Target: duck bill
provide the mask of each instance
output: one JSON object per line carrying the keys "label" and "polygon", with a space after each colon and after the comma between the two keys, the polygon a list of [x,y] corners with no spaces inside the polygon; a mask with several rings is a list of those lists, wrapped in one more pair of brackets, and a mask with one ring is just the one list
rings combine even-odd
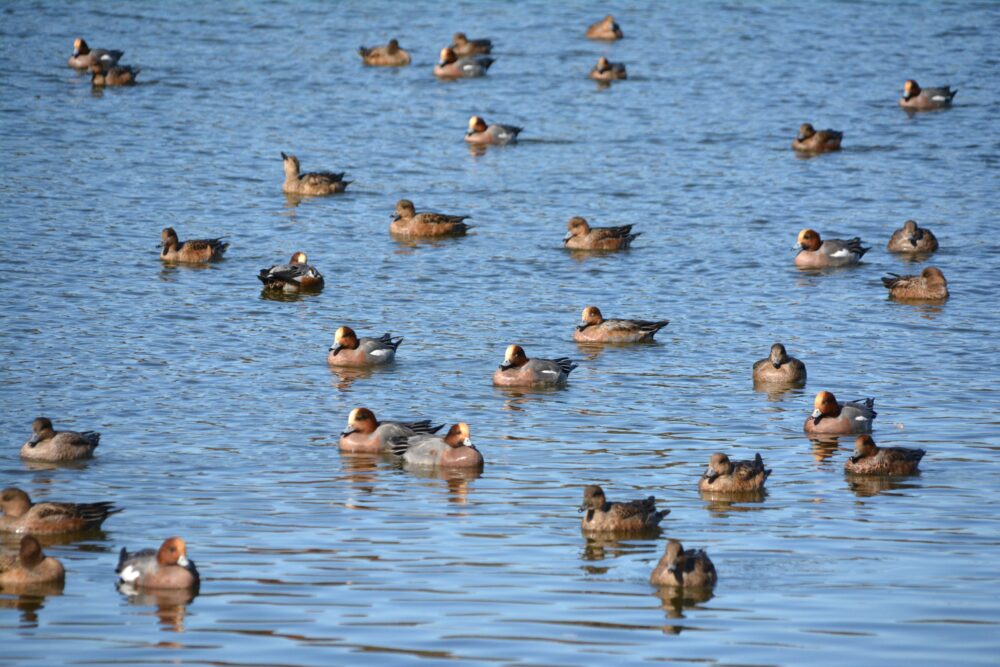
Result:
{"label": "duck bill", "polygon": [[796,243],[792,248],[792,250],[800,251],[804,249],[801,243]]}
{"label": "duck bill", "polygon": [[823,416],[819,409],[815,409],[812,413],[811,416],[814,422],[814,425],[819,424]]}
{"label": "duck bill", "polygon": [[42,439],[42,438],[39,434],[35,434],[29,439],[28,443],[29,445],[34,446],[38,444]]}
{"label": "duck bill", "polygon": [[704,478],[710,483],[714,482],[714,480],[720,475],[714,470],[709,467],[703,475]]}
{"label": "duck bill", "polygon": [[394,213],[390,216],[392,221],[397,221],[401,219],[401,215],[397,213]]}
{"label": "duck bill", "polygon": [[675,563],[670,563],[667,567],[667,571],[676,574],[677,572],[677,564]]}
{"label": "duck bill", "polygon": [[340,433],[340,437],[345,437],[349,436],[354,433],[357,432],[357,429],[349,427],[348,428]]}
{"label": "duck bill", "polygon": [[330,351],[334,357],[335,356],[339,353],[339,351],[343,349],[343,346],[338,343],[332,346],[331,345]]}
{"label": "duck bill", "polygon": [[807,137],[800,133],[797,136],[797,140],[801,142],[806,140]]}
{"label": "duck bill", "polygon": [[566,232],[568,233],[564,236],[563,241],[565,243],[569,241],[573,236],[573,232]]}
{"label": "duck bill", "polygon": [[509,362],[505,360],[505,361],[500,364],[499,367],[500,370],[505,371],[510,369],[514,366]]}
{"label": "duck bill", "polygon": [[916,247],[918,244],[916,237],[911,236],[907,239],[911,244],[912,246]]}

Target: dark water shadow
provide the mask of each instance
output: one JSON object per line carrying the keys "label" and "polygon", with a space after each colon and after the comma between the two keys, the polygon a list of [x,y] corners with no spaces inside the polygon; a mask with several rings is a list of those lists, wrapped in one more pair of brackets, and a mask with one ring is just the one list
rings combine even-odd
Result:
{"label": "dark water shadow", "polygon": [[321,294],[323,287],[316,289],[308,289],[293,291],[287,291],[280,289],[272,289],[262,288],[260,294],[260,299],[265,301],[286,302],[299,302]]}
{"label": "dark water shadow", "polygon": [[724,518],[731,513],[764,510],[763,504],[767,495],[766,488],[755,491],[721,493],[713,491],[699,491],[699,494],[707,509],[714,517]]}
{"label": "dark water shadow", "polygon": [[919,480],[919,472],[912,475],[896,476],[861,475],[846,473],[845,478],[849,488],[855,495],[861,498],[875,496],[890,491],[920,487]]}

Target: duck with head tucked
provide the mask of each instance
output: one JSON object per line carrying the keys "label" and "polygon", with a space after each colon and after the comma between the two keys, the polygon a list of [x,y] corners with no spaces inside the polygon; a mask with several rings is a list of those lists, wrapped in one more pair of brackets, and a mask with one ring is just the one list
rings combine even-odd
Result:
{"label": "duck with head tucked", "polygon": [[797,359],[788,355],[784,345],[780,343],[776,343],[771,346],[769,357],[754,362],[752,374],[755,383],[794,384],[804,384],[807,376],[805,364]]}
{"label": "duck with head tucked", "polygon": [[907,220],[902,227],[894,232],[887,245],[888,252],[912,254],[936,252],[939,247],[938,241],[932,231],[921,227],[913,220]]}
{"label": "duck with head tucked", "polygon": [[318,172],[300,173],[300,160],[295,156],[281,152],[285,177],[281,191],[286,194],[309,196],[323,196],[344,192],[349,184],[354,181],[344,181],[344,172],[337,173],[328,171]]}
{"label": "duck with head tucked", "polygon": [[509,345],[506,350],[504,359],[493,375],[493,384],[497,386],[512,387],[552,387],[565,384],[571,371],[578,366],[568,358],[546,359],[529,359],[520,345]]}
{"label": "duck with head tucked", "polygon": [[650,583],[657,586],[680,588],[709,588],[714,586],[718,578],[714,565],[704,550],[684,550],[683,546],[678,540],[669,540],[665,554],[662,557],[650,576]]}
{"label": "duck with head tucked", "polygon": [[947,282],[940,269],[936,267],[925,267],[919,275],[900,275],[892,273],[882,279],[883,284],[889,291],[889,298],[893,300],[907,302],[945,301],[949,296]]}
{"label": "duck with head tucked", "polygon": [[434,426],[429,419],[410,422],[388,421],[379,421],[371,410],[362,407],[353,409],[349,415],[346,428],[340,435],[339,446],[342,451],[361,453],[374,453],[391,450],[391,441],[398,438],[405,438],[419,434],[433,434],[442,428],[443,424]]}
{"label": "duck with head tucked", "polygon": [[120,552],[119,559],[115,572],[119,575],[120,582],[140,588],[161,589],[191,589],[199,587],[200,577],[194,562],[187,558],[185,541],[179,537],[171,537],[164,541],[158,550],[148,549],[130,553],[123,547]]}
{"label": "duck with head tucked", "polygon": [[275,265],[259,271],[258,278],[263,284],[264,289],[271,290],[280,290],[286,292],[317,292],[323,289],[324,279],[321,273],[308,263],[308,258],[304,252],[298,251],[292,254],[290,263]]}
{"label": "duck with head tucked", "polygon": [[435,66],[433,72],[436,77],[444,79],[474,78],[484,76],[495,60],[492,58],[480,55],[457,56],[455,51],[447,47],[441,50],[439,60]]}
{"label": "duck with head tucked", "polygon": [[862,242],[858,236],[848,240],[834,239],[822,240],[818,232],[811,229],[802,229],[798,235],[796,244],[793,249],[799,250],[795,258],[795,265],[800,268],[819,268],[838,267],[858,264],[863,256],[870,248],[862,246]]}
{"label": "duck with head tucked", "polygon": [[74,42],[74,46],[72,54],[68,60],[68,66],[77,70],[89,69],[94,62],[103,62],[110,66],[116,65],[125,52],[120,50],[90,49],[86,41],[82,38],[76,38]]}
{"label": "duck with head tucked", "polygon": [[38,417],[32,423],[32,437],[21,446],[20,456],[25,459],[40,461],[54,462],[78,460],[91,458],[100,441],[100,433],[93,431],[78,432],[68,431],[55,431],[51,420],[45,417]]}
{"label": "duck with head tucked", "polygon": [[224,237],[211,239],[191,239],[181,242],[174,228],[169,227],[162,230],[161,235],[161,248],[160,259],[167,262],[180,263],[202,263],[221,260],[230,244],[223,241]]}
{"label": "duck with head tucked", "polygon": [[589,343],[631,343],[652,341],[658,331],[669,324],[668,320],[655,321],[626,319],[605,319],[597,306],[588,306],[583,309],[580,323],[576,328],[573,334],[573,339],[578,342]]}
{"label": "duck with head tucked", "polygon": [[670,513],[669,509],[657,510],[654,495],[643,499],[620,502],[612,502],[608,501],[602,488],[598,485],[588,485],[583,492],[583,504],[577,509],[584,514],[581,520],[581,529],[588,534],[609,534],[654,532],[658,530],[660,522]]}
{"label": "duck with head tucked", "polygon": [[862,475],[899,476],[914,474],[918,472],[918,465],[925,454],[925,450],[919,449],[896,447],[878,447],[870,435],[865,434],[857,436],[854,454],[845,463],[844,468],[847,473]]}
{"label": "duck with head tucked", "polygon": [[627,69],[623,63],[612,63],[606,57],[601,56],[596,64],[589,73],[589,78],[601,82],[607,82],[617,80],[627,80]]}
{"label": "duck with head tucked", "polygon": [[107,87],[128,86],[136,84],[136,77],[140,70],[131,66],[113,65],[103,60],[96,60],[87,68],[91,75],[91,82],[94,87]]}
{"label": "duck with head tucked", "polygon": [[41,545],[36,538],[30,535],[25,535],[20,542],[18,555],[0,557],[0,586],[7,587],[16,587],[46,584],[62,584],[65,578],[65,569],[57,559],[47,556],[43,553]]}
{"label": "duck with head tucked", "polygon": [[452,468],[478,468],[483,466],[484,462],[482,455],[472,442],[469,427],[466,423],[461,422],[453,425],[444,437],[426,433],[418,433],[413,435],[396,437],[390,442],[393,453],[401,457],[406,464],[417,467]]}
{"label": "duck with head tucked", "polygon": [[813,413],[805,420],[804,429],[806,433],[825,435],[846,435],[871,432],[874,418],[878,415],[874,409],[874,398],[868,398],[855,401],[838,402],[836,398],[831,392],[821,391],[815,396]]}
{"label": "duck with head tucked", "polygon": [[490,54],[492,49],[492,40],[483,38],[479,39],[468,39],[464,32],[457,32],[453,34],[452,44],[448,47],[458,56],[466,56],[480,54]]}
{"label": "duck with head tucked", "polygon": [[410,200],[402,199],[397,202],[390,227],[390,235],[402,237],[429,237],[460,236],[465,235],[471,227],[463,221],[470,217],[444,214],[429,212],[416,213],[414,205]]}
{"label": "duck with head tucked", "polygon": [[567,226],[567,232],[563,239],[564,246],[569,249],[576,250],[613,250],[628,249],[634,239],[639,236],[641,232],[632,233],[632,224],[614,227],[591,227],[585,218],[577,216],[570,219]]}
{"label": "duck with head tucked", "polygon": [[27,493],[18,488],[9,487],[0,491],[0,510],[4,511],[0,519],[0,532],[43,534],[72,533],[99,529],[108,517],[123,510],[114,507],[112,502],[81,503],[53,502],[33,503]]}
{"label": "duck with head tucked", "polygon": [[385,365],[391,363],[394,359],[396,351],[403,339],[402,337],[393,337],[388,332],[379,338],[363,337],[359,339],[351,327],[341,326],[335,332],[334,343],[329,349],[327,361],[330,366],[363,367],[368,367]]}
{"label": "duck with head tucked", "polygon": [[359,47],[358,53],[362,58],[365,65],[373,66],[392,67],[399,67],[409,65],[411,61],[411,57],[409,53],[400,47],[397,39],[391,39],[386,46],[364,47]]}
{"label": "duck with head tucked", "polygon": [[491,124],[487,125],[486,121],[480,116],[472,116],[469,121],[468,129],[465,135],[465,141],[472,144],[483,145],[506,145],[516,143],[519,133],[524,129],[514,125]]}
{"label": "duck with head tucked", "polygon": [[905,82],[903,95],[899,101],[899,106],[907,110],[920,111],[944,109],[952,106],[952,101],[958,90],[951,90],[949,86],[930,88],[921,88],[916,81],[911,79]]}
{"label": "duck with head tucked", "polygon": [[794,150],[803,153],[815,154],[840,150],[843,132],[830,129],[816,131],[811,124],[805,123],[800,126],[798,134],[791,144]]}
{"label": "duck with head tucked", "polygon": [[615,41],[624,37],[622,30],[615,20],[613,16],[609,14],[599,21],[589,26],[586,32],[586,37],[590,39],[604,41]]}
{"label": "duck with head tucked", "polygon": [[708,468],[699,481],[698,487],[700,492],[723,493],[734,493],[753,492],[762,490],[771,470],[766,468],[760,454],[756,453],[753,460],[730,460],[725,453],[713,453],[710,458]]}

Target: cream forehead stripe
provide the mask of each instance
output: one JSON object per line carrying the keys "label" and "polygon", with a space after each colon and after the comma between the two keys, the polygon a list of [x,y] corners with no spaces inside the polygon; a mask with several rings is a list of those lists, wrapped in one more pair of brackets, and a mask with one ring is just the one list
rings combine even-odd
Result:
{"label": "cream forehead stripe", "polygon": [[505,359],[509,359],[516,355],[518,349],[518,345],[511,344],[506,348],[505,355]]}

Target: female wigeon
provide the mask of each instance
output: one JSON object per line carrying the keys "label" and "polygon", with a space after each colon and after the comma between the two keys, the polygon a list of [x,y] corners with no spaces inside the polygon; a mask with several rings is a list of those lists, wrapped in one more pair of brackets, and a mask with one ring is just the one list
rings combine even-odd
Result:
{"label": "female wigeon", "polygon": [[799,250],[795,258],[795,265],[801,268],[816,268],[837,267],[858,264],[861,258],[870,248],[862,246],[862,242],[858,236],[849,240],[833,239],[821,240],[819,233],[810,229],[802,229],[798,235],[796,244],[793,249]]}
{"label": "female wigeon", "polygon": [[621,502],[608,502],[604,492],[600,485],[590,485],[584,488],[583,502],[579,509],[584,515],[581,520],[581,529],[586,533],[632,533],[658,530],[660,522],[670,513],[670,509],[656,510],[655,497],[651,496],[643,499]]}
{"label": "female wigeon", "polygon": [[181,263],[200,263],[221,260],[230,244],[221,238],[179,241],[176,231],[169,227],[162,230],[161,235],[161,248],[160,259],[163,261]]}
{"label": "female wigeon", "polygon": [[91,80],[92,86],[99,87],[104,87],[125,86],[134,85],[136,81],[136,77],[140,70],[131,66],[111,65],[100,60],[96,60],[87,68],[91,75]]}
{"label": "female wigeon", "polygon": [[364,407],[353,409],[349,415],[346,428],[340,435],[339,446],[341,450],[362,453],[373,453],[390,450],[390,441],[399,438],[405,438],[419,434],[433,434],[442,428],[443,424],[433,426],[429,420],[424,420],[409,422],[387,421],[378,421],[372,411]]}
{"label": "female wigeon", "polygon": [[563,241],[566,248],[577,250],[616,250],[629,248],[632,241],[639,236],[642,232],[632,233],[633,224],[614,227],[599,227],[591,228],[586,219],[576,216],[569,220]]}
{"label": "female wigeon", "polygon": [[725,453],[713,453],[710,458],[708,468],[699,481],[698,487],[700,492],[725,493],[737,493],[755,491],[759,491],[764,488],[765,481],[772,471],[764,467],[764,462],[758,452],[753,460],[730,460]]}
{"label": "female wigeon", "polygon": [[344,192],[347,186],[354,181],[344,181],[344,172],[337,173],[325,171],[300,174],[300,162],[296,156],[281,152],[285,177],[282,189],[282,193],[309,196],[322,196]]}
{"label": "female wigeon", "polygon": [[607,58],[602,56],[597,63],[592,69],[588,75],[591,79],[604,82],[616,80],[627,80],[627,75],[626,66],[622,63],[612,63]]}
{"label": "female wigeon", "polygon": [[66,431],[55,431],[50,419],[43,417],[38,417],[32,423],[32,437],[23,444],[20,450],[20,456],[25,459],[53,462],[78,460],[91,458],[99,443],[100,433],[93,431],[78,432]]}
{"label": "female wigeon", "polygon": [[655,334],[661,329],[669,324],[668,320],[656,321],[625,319],[605,319],[597,306],[587,306],[582,311],[581,322],[573,333],[573,339],[578,342],[617,343],[628,343],[652,341]]}
{"label": "female wigeon", "polygon": [[951,90],[949,86],[922,89],[915,80],[907,80],[904,84],[903,96],[899,99],[899,106],[905,109],[918,111],[942,109],[950,107],[957,90]]}
{"label": "female wigeon", "polygon": [[324,279],[321,273],[314,267],[308,264],[308,258],[304,252],[299,251],[292,254],[289,264],[274,265],[269,268],[260,270],[258,277],[265,289],[289,292],[314,292],[322,290],[324,283]]}
{"label": "female wigeon", "polygon": [[934,234],[928,229],[919,227],[915,220],[907,220],[902,227],[894,232],[887,245],[887,251],[901,253],[929,253],[938,250],[939,244]]}
{"label": "female wigeon", "polygon": [[612,15],[609,14],[601,20],[589,26],[586,32],[586,37],[593,40],[612,41],[622,39],[624,35],[620,27],[615,21]]}
{"label": "female wigeon", "polygon": [[345,326],[341,326],[335,331],[334,343],[329,349],[327,361],[330,366],[363,367],[379,366],[391,363],[394,359],[396,351],[403,338],[399,337],[392,337],[388,332],[378,339],[367,337],[358,338],[352,328]]}
{"label": "female wigeon", "polygon": [[0,519],[0,531],[5,532],[43,534],[68,533],[99,529],[104,521],[111,515],[123,510],[114,508],[112,502],[80,503],[48,502],[32,503],[27,493],[15,487],[9,487],[0,491],[0,510],[4,511]]}
{"label": "female wigeon", "polygon": [[457,32],[453,34],[452,44],[448,47],[458,56],[464,56],[480,54],[490,54],[492,49],[492,40],[483,38],[479,39],[468,39],[464,32]]}
{"label": "female wigeon", "polygon": [[761,383],[801,384],[805,382],[807,375],[804,363],[793,357],[788,356],[784,344],[774,343],[771,348],[769,357],[754,362],[752,375],[754,382]]}
{"label": "female wigeon", "polygon": [[510,387],[541,387],[561,385],[566,383],[569,373],[578,366],[568,358],[558,358],[553,360],[541,359],[528,359],[522,347],[518,345],[509,345],[506,350],[504,360],[495,372],[492,380],[494,385]]}
{"label": "female wigeon", "polygon": [[805,123],[800,126],[798,134],[791,144],[794,150],[805,153],[820,153],[840,150],[843,132],[830,129],[817,131],[811,124]]}
{"label": "female wigeon", "polygon": [[465,135],[465,141],[474,144],[506,145],[516,143],[518,135],[524,128],[511,125],[493,124],[487,125],[486,121],[480,116],[472,116],[469,121],[468,129]]}
{"label": "female wigeon", "polygon": [[0,586],[11,586],[16,587],[40,584],[58,584],[63,582],[65,577],[65,571],[61,563],[56,559],[45,555],[40,544],[36,538],[30,535],[25,535],[21,540],[18,555],[0,557]]}
{"label": "female wigeon", "polygon": [[145,549],[131,554],[123,547],[120,552],[119,561],[115,571],[119,576],[120,581],[141,588],[166,589],[189,589],[198,587],[200,578],[194,562],[188,559],[186,553],[186,544],[181,537],[171,537],[164,541],[159,550]]}
{"label": "female wigeon", "polygon": [[685,550],[680,542],[676,540],[669,540],[665,554],[662,557],[650,576],[650,583],[657,586],[691,588],[709,588],[715,585],[718,577],[714,565],[704,550]]}
{"label": "female wigeon", "polygon": [[856,401],[849,401],[839,404],[832,392],[822,391],[816,395],[814,402],[814,410],[804,423],[804,429],[806,433],[831,435],[845,435],[863,433],[870,433],[872,429],[872,423],[877,414],[874,410],[874,398],[868,398]]}
{"label": "female wigeon", "polygon": [[918,470],[918,465],[925,454],[925,450],[919,449],[896,447],[878,447],[870,435],[861,435],[856,438],[854,455],[846,461],[844,467],[845,471],[852,474],[867,475],[898,476],[915,474]]}
{"label": "female wigeon", "polygon": [[459,58],[451,48],[447,47],[441,50],[439,61],[435,66],[433,71],[435,76],[446,79],[468,78],[484,76],[489,68],[494,62],[493,58],[477,55],[464,56]]}
{"label": "female wigeon", "polygon": [[398,437],[391,441],[392,450],[397,456],[401,456],[405,463],[419,467],[456,468],[474,468],[483,466],[484,462],[482,455],[471,441],[469,426],[464,421],[453,425],[445,437],[429,434],[419,434]]}
{"label": "female wigeon", "polygon": [[463,222],[470,216],[462,216],[450,215],[428,212],[416,213],[413,203],[409,200],[404,199],[397,201],[390,226],[390,233],[395,236],[414,237],[456,236],[465,235],[471,226]]}
{"label": "female wigeon", "polygon": [[74,46],[72,54],[68,60],[68,66],[77,70],[87,69],[95,62],[100,61],[112,66],[116,65],[122,56],[124,52],[120,50],[90,49],[85,40],[81,38],[76,38],[74,42]]}
{"label": "female wigeon", "polygon": [[882,279],[883,284],[889,289],[889,297],[894,300],[901,301],[943,301],[949,297],[947,282],[940,269],[936,267],[925,267],[919,275],[906,275],[890,274]]}
{"label": "female wigeon", "polygon": [[362,58],[365,65],[373,66],[394,67],[405,66],[411,64],[411,57],[409,53],[400,47],[397,39],[391,39],[386,46],[364,47],[359,47],[358,52]]}

